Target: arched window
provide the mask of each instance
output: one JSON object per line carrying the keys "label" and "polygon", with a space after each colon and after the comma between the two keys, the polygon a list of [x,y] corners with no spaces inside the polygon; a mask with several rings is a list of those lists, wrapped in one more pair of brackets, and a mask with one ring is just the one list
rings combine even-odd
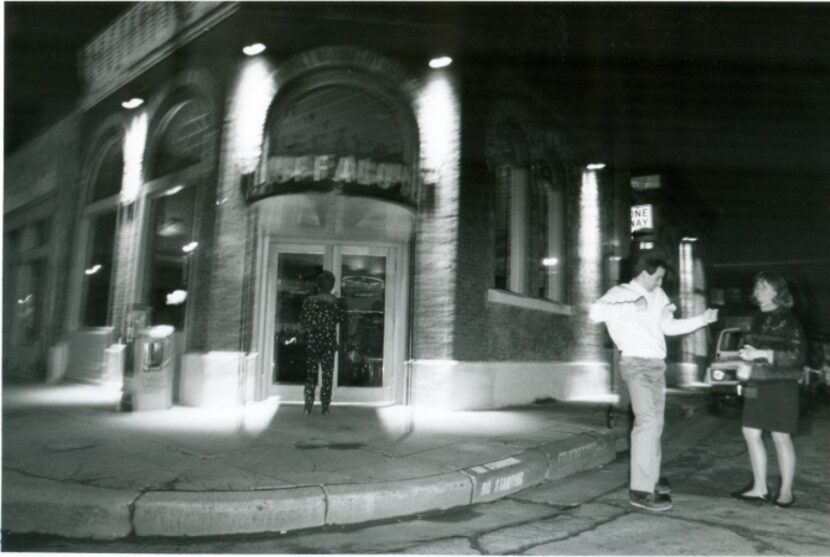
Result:
{"label": "arched window", "polygon": [[186,99],[175,104],[168,113],[161,125],[164,131],[156,143],[151,159],[151,167],[148,171],[148,179],[152,180],[187,168],[199,163],[203,158],[211,137],[208,119],[202,108],[194,100]]}
{"label": "arched window", "polygon": [[494,287],[522,294],[528,294],[529,287],[527,258],[528,254],[529,220],[529,169],[525,133],[517,123],[507,122],[496,127],[490,141],[491,158],[495,171],[494,210]]}
{"label": "arched window", "polygon": [[83,275],[82,306],[80,320],[81,326],[94,327],[109,325],[112,280],[114,275],[114,251],[117,221],[118,199],[123,177],[123,148],[121,138],[112,138],[103,150],[90,190],[89,198],[84,210],[87,231],[86,256],[84,262]]}
{"label": "arched window", "polygon": [[412,149],[408,144],[404,117],[397,106],[381,93],[348,83],[326,83],[320,86],[297,88],[283,97],[269,120],[265,154],[257,172],[256,183],[268,185],[248,198],[253,198],[307,191],[336,191],[349,195],[377,197],[410,204],[414,202],[412,167]]}
{"label": "arched window", "polygon": [[145,300],[150,309],[150,323],[154,325],[165,324],[174,326],[178,330],[184,330],[188,297],[191,291],[193,259],[196,255],[199,243],[196,232],[198,187],[203,175],[201,163],[207,159],[214,132],[204,108],[193,98],[175,99],[159,124],[161,132],[148,159],[150,166],[147,171],[149,181],[146,188],[149,204],[147,243],[144,270],[144,284]]}
{"label": "arched window", "polygon": [[493,220],[494,240],[494,288],[508,291],[526,296],[564,303],[565,243],[564,171],[556,164],[545,162],[531,162],[526,133],[518,123],[506,120],[493,128],[489,140],[489,159],[494,172]]}
{"label": "arched window", "polygon": [[535,186],[533,194],[532,206],[536,208],[538,215],[534,220],[539,223],[532,245],[534,249],[532,259],[537,278],[534,283],[539,297],[558,302],[566,303],[564,291],[564,277],[566,261],[565,250],[564,174],[559,170],[546,163],[535,165],[533,180]]}

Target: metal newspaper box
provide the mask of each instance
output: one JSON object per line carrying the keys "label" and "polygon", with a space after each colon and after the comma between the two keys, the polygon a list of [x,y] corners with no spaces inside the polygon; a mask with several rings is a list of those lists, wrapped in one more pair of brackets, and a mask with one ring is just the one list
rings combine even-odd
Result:
{"label": "metal newspaper box", "polygon": [[167,325],[160,325],[143,330],[138,340],[136,375],[133,379],[132,407],[136,411],[168,409],[172,407],[173,399],[174,362],[173,338],[174,327]]}

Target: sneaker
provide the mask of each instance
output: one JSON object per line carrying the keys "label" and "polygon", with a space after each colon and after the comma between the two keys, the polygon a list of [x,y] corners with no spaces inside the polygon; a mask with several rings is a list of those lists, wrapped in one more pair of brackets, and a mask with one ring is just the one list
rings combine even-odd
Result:
{"label": "sneaker", "polygon": [[667,495],[662,495],[642,491],[630,490],[630,505],[655,512],[668,510],[672,508],[671,498]]}
{"label": "sneaker", "polygon": [[655,487],[655,493],[662,495],[669,495],[671,492],[671,488],[668,480],[664,477],[660,477]]}

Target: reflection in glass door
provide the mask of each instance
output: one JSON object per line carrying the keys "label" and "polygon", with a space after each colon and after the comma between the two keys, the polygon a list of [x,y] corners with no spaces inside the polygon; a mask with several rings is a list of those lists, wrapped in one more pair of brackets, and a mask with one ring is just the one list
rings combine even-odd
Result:
{"label": "reflection in glass door", "polygon": [[347,319],[341,332],[341,344],[343,348],[340,352],[337,385],[352,387],[382,387],[383,383],[386,301],[387,259],[386,255],[371,255],[367,253],[343,253],[341,257],[340,272],[341,295],[347,309]]}
{"label": "reflection in glass door", "polygon": [[279,252],[277,256],[276,304],[274,326],[274,336],[271,377],[273,383],[301,385],[305,382],[305,347],[299,319],[303,301],[314,292],[316,278],[324,268],[324,253],[299,253]]}

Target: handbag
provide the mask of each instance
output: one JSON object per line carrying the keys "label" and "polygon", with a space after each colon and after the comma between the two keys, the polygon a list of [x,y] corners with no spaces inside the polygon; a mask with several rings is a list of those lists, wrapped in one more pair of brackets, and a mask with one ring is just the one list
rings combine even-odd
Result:
{"label": "handbag", "polygon": [[745,382],[749,379],[752,371],[753,366],[752,362],[741,361],[738,366],[736,372],[736,378],[741,381]]}

